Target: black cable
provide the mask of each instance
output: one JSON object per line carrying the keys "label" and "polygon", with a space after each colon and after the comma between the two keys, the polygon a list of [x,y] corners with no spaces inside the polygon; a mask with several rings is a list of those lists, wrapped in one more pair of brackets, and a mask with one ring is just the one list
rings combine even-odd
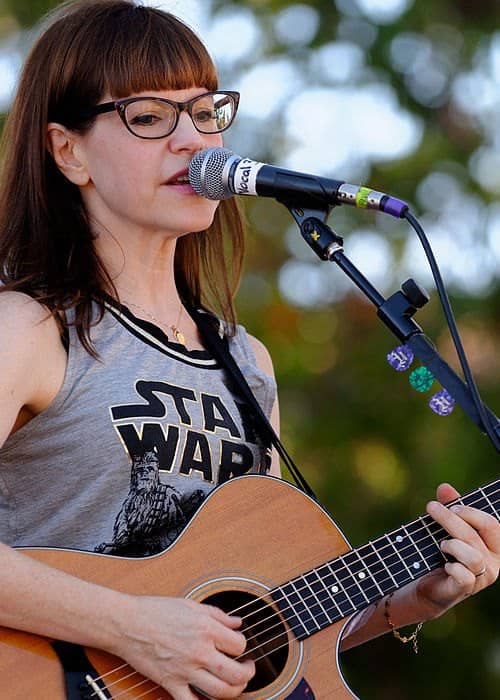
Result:
{"label": "black cable", "polygon": [[494,428],[490,421],[490,417],[486,414],[480,394],[465,353],[448,295],[436,260],[429,241],[422,227],[416,218],[407,209],[404,216],[418,235],[430,266],[444,313],[462,369],[464,377],[479,415],[486,434],[496,449],[500,452],[500,428],[497,424]]}

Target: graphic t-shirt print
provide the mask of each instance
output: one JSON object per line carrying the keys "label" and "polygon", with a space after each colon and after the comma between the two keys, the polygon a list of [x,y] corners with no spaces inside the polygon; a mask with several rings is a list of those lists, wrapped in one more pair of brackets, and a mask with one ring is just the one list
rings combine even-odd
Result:
{"label": "graphic t-shirt print", "polygon": [[[256,437],[246,418],[244,406],[216,395],[201,393],[165,382],[140,380],[135,385],[135,390],[142,403],[113,406],[110,411],[115,429],[131,461],[130,485],[128,493],[116,518],[111,539],[98,545],[94,550],[103,553],[136,556],[150,555],[162,551],[175,540],[204,499],[211,487],[248,472],[257,465],[256,452],[250,447],[257,445]],[[175,484],[169,483],[169,475],[175,475]],[[205,488],[200,488],[200,479]]]}

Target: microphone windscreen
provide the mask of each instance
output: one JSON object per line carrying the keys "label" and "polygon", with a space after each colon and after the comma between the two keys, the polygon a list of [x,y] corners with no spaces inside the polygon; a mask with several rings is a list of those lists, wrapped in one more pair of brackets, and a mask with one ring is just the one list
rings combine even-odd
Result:
{"label": "microphone windscreen", "polygon": [[197,194],[206,198],[213,200],[221,200],[231,198],[233,194],[224,182],[223,172],[227,163],[235,154],[228,149],[219,147],[206,149],[197,153],[190,162],[188,175],[190,184]]}

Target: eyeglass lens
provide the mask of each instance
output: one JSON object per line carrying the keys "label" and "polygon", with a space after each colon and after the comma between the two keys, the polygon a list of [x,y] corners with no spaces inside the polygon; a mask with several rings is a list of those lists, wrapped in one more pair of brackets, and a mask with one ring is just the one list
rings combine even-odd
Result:
{"label": "eyeglass lens", "polygon": [[[130,130],[138,136],[145,138],[155,138],[165,136],[172,132],[176,124],[177,112],[174,106],[158,99],[145,98],[129,103],[125,110],[125,117]],[[202,95],[191,103],[189,112],[197,130],[203,133],[216,133],[224,130],[230,125],[235,113],[235,103],[232,96],[222,93],[213,93],[206,95]]]}

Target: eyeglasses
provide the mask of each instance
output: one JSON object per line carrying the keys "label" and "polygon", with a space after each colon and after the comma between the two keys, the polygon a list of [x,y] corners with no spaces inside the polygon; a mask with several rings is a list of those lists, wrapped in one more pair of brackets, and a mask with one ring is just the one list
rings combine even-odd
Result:
{"label": "eyeglasses", "polygon": [[198,133],[213,134],[222,132],[230,127],[236,115],[239,103],[240,93],[232,91],[205,93],[185,102],[179,102],[157,97],[140,97],[123,99],[98,105],[90,109],[80,116],[85,119],[116,110],[128,130],[135,136],[145,139],[158,139],[163,138],[171,134],[177,126],[181,112],[187,111]]}

